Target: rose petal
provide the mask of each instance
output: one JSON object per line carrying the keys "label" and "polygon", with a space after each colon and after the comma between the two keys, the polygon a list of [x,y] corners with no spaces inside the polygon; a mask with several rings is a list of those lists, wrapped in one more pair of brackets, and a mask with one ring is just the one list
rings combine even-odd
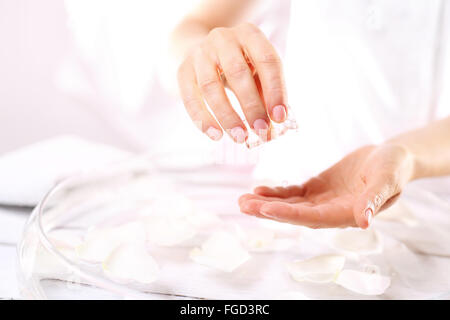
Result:
{"label": "rose petal", "polygon": [[391,281],[389,277],[374,273],[370,273],[353,270],[343,270],[338,276],[335,282],[345,288],[354,292],[364,295],[379,295],[383,294],[390,285]]}
{"label": "rose petal", "polygon": [[253,227],[250,229],[245,229],[239,225],[236,224],[235,227],[236,232],[240,240],[244,243],[246,248],[251,251],[260,251],[258,252],[266,251],[270,251],[273,247],[274,242],[275,238],[275,231],[265,228],[257,227]]}
{"label": "rose petal", "polygon": [[288,272],[294,280],[301,282],[306,281],[318,283],[325,283],[333,281],[344,266],[345,262],[345,257],[340,255],[323,255],[308,259],[295,261],[287,265]]}
{"label": "rose petal", "polygon": [[250,256],[247,251],[243,248],[239,242],[232,234],[224,232],[216,232],[202,244],[201,248],[194,248],[190,253],[190,258],[197,263],[227,272],[231,272],[244,263],[250,258]]}
{"label": "rose petal", "polygon": [[210,212],[204,212],[196,210],[187,215],[186,218],[187,222],[191,224],[194,227],[198,229],[210,228],[214,227],[218,225],[222,222],[220,218],[216,215]]}
{"label": "rose petal", "polygon": [[127,243],[121,245],[114,249],[108,257],[102,264],[103,270],[107,276],[117,282],[124,283],[137,282],[145,284],[148,284],[154,281],[158,278],[159,268],[156,262],[150,254],[145,246],[145,243]]}
{"label": "rose petal", "polygon": [[[33,263],[33,272],[43,277],[63,278],[70,275],[74,272],[64,264],[61,263],[61,259],[57,256],[53,254],[40,244],[38,244],[36,252]],[[56,247],[59,253],[63,255],[69,259],[74,259],[75,255],[75,250],[67,247]]]}
{"label": "rose petal", "polygon": [[336,234],[333,240],[333,244],[336,248],[355,253],[362,254],[370,254],[378,252],[381,250],[381,244],[380,239],[376,232],[372,230],[348,229],[349,230],[340,231]]}
{"label": "rose petal", "polygon": [[150,216],[145,219],[145,227],[147,240],[155,244],[163,246],[173,246],[181,243],[194,237],[197,233],[196,228],[191,225],[186,219],[173,217],[161,216]]}
{"label": "rose petal", "polygon": [[92,228],[87,234],[83,243],[76,248],[76,250],[81,259],[93,262],[101,262],[117,247],[123,243],[139,241],[145,241],[145,230],[143,224],[139,221],[133,221],[120,226],[104,228]]}

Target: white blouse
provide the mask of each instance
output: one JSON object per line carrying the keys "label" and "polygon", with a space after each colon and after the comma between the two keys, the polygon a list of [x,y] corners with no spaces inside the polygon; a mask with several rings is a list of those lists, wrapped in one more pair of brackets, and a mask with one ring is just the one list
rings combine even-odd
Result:
{"label": "white blouse", "polygon": [[297,133],[267,144],[261,151],[260,161],[255,173],[257,177],[293,182],[320,172],[352,150],[365,144],[379,143],[399,133],[422,126],[433,120],[450,115],[450,47],[450,4],[443,0],[420,1],[356,0],[295,0],[290,2],[290,21],[284,65],[288,89],[289,102],[295,113],[300,129]]}

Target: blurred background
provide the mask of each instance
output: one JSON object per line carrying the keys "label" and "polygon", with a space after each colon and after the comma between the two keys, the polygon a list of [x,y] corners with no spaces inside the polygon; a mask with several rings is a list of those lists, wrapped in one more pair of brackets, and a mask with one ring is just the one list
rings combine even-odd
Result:
{"label": "blurred background", "polygon": [[[176,94],[175,83],[175,67],[171,63],[168,51],[168,40],[170,32],[183,16],[197,4],[198,0],[179,0],[157,1],[135,0],[128,1],[78,0],[46,0],[37,2],[30,0],[0,0],[0,154],[30,143],[61,134],[75,134],[84,138],[136,151],[149,149],[160,150],[184,145],[189,139],[193,145],[210,144],[191,124]],[[286,4],[280,7],[288,14]],[[284,43],[281,37],[276,43]]]}
{"label": "blurred background", "polygon": [[60,134],[71,134],[133,150],[145,148],[158,141],[151,138],[153,126],[161,124],[168,133],[181,123],[174,118],[168,119],[162,115],[182,110],[162,86],[158,70],[167,55],[167,38],[172,27],[195,2],[174,0],[161,2],[151,1],[72,1],[46,0],[37,2],[25,0],[12,1],[2,0],[0,4],[0,40],[2,44],[0,52],[0,154],[29,143]]}
{"label": "blurred background", "polygon": [[250,152],[226,138],[215,144],[194,128],[177,95],[175,73],[177,68],[168,51],[169,36],[175,25],[200,2],[196,0],[149,1],[145,0],[41,0],[0,0],[0,155],[37,141],[65,134],[72,134],[89,141],[107,144],[127,151],[158,153],[169,152],[214,153],[215,161],[236,164],[258,164],[254,175],[263,179],[268,177],[287,182],[297,182],[323,170],[357,147],[371,143],[380,143],[390,137],[447,115],[450,102],[450,90],[446,90],[450,81],[450,65],[445,57],[449,49],[450,25],[446,19],[450,10],[443,0],[432,0],[425,3],[419,0],[395,2],[384,0],[347,0],[338,4],[333,1],[284,0],[276,1],[261,0],[246,20],[260,27],[282,56],[287,80],[289,102],[295,113],[300,128],[297,136],[278,140]]}

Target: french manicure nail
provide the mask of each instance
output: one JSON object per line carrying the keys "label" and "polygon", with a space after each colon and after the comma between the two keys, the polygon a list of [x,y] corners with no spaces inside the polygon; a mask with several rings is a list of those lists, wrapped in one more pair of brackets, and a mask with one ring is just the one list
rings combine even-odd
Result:
{"label": "french manicure nail", "polygon": [[212,140],[216,141],[220,140],[222,136],[222,132],[219,130],[213,127],[209,127],[206,132],[206,133]]}
{"label": "french manicure nail", "polygon": [[241,143],[245,142],[246,138],[246,133],[242,127],[235,127],[230,130],[230,134],[237,143]]}
{"label": "french manicure nail", "polygon": [[272,110],[272,112],[273,120],[277,122],[284,122],[286,118],[287,114],[286,109],[283,105],[276,105]]}
{"label": "french manicure nail", "polygon": [[258,135],[263,141],[267,141],[268,139],[267,134],[268,136],[268,129],[269,127],[267,123],[264,119],[258,119],[254,121],[253,126],[254,129]]}
{"label": "french manicure nail", "polygon": [[373,218],[373,213],[372,209],[368,208],[365,211],[365,215],[367,219],[368,223],[369,227],[370,226]]}

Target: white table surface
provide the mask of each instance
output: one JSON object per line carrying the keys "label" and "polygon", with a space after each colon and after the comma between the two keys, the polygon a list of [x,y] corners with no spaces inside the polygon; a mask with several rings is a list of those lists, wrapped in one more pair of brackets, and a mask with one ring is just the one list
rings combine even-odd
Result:
{"label": "white table surface", "polygon": [[21,236],[24,225],[33,209],[28,208],[6,207],[0,206],[0,299],[21,299],[16,274],[16,246]]}
{"label": "white table surface", "polygon": [[[17,257],[16,248],[17,244],[20,239],[24,226],[32,210],[31,208],[7,207],[0,205],[0,299],[21,299],[18,282],[16,274],[16,269]],[[446,272],[442,267],[447,268],[449,264],[449,258],[430,255],[427,258],[432,259],[435,266],[440,266],[440,272]],[[445,298],[449,298],[448,294]]]}

